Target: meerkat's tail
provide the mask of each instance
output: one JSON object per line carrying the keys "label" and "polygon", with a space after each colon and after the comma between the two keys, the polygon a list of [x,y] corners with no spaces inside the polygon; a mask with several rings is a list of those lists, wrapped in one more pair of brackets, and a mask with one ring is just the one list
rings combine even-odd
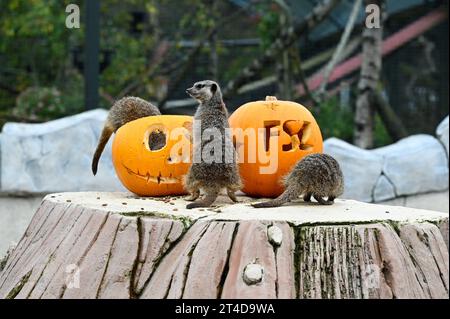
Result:
{"label": "meerkat's tail", "polygon": [[92,161],[92,169],[93,175],[96,175],[98,167],[98,163],[102,153],[108,141],[114,130],[109,122],[110,121],[107,121],[103,129],[95,152]]}
{"label": "meerkat's tail", "polygon": [[215,201],[218,196],[219,191],[210,191],[206,190],[206,195],[204,199],[199,201],[188,204],[186,207],[188,209],[203,207],[208,207]]}
{"label": "meerkat's tail", "polygon": [[255,208],[262,208],[277,207],[289,202],[296,197],[294,192],[290,189],[286,189],[280,196],[273,200],[265,202],[253,204],[250,204]]}
{"label": "meerkat's tail", "polygon": [[279,198],[273,200],[265,202],[253,204],[250,204],[255,208],[262,208],[277,207],[282,205],[287,202],[289,201]]}

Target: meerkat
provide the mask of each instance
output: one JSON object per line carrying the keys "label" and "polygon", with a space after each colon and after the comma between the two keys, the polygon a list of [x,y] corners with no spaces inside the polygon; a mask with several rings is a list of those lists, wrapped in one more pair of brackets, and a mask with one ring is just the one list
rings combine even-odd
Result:
{"label": "meerkat", "polygon": [[158,108],[152,104],[138,97],[125,97],[115,102],[111,108],[108,115],[92,160],[92,171],[95,176],[98,168],[98,163],[105,146],[107,143],[111,135],[117,131],[120,127],[129,122],[144,117],[156,115],[161,115],[161,114]]}
{"label": "meerkat", "polygon": [[[310,202],[312,195],[321,205],[330,205],[334,203],[334,199],[342,194],[344,190],[343,174],[337,161],[332,156],[325,154],[312,154],[305,157],[296,164],[292,170],[287,176],[284,181],[286,189],[279,197],[271,201],[251,205],[256,208],[271,207],[277,207],[297,198],[303,194],[303,201]],[[327,200],[323,199],[327,196]]]}
{"label": "meerkat", "polygon": [[200,195],[200,189],[206,193],[204,199],[189,204],[185,207],[189,209],[200,207],[208,207],[215,201],[219,193],[222,189],[226,189],[228,195],[233,202],[238,202],[235,194],[241,187],[241,182],[236,159],[236,155],[229,131],[228,112],[222,98],[222,94],[219,85],[215,82],[208,80],[194,83],[194,86],[186,90],[187,94],[198,101],[199,105],[194,116],[194,123],[199,123],[201,126],[199,137],[194,133],[194,153],[201,154],[205,146],[211,141],[202,139],[204,131],[210,129],[220,132],[222,154],[220,159],[211,162],[207,161],[203,157],[197,162],[194,160],[185,179],[185,188],[192,195],[186,200],[193,201],[197,200]]}

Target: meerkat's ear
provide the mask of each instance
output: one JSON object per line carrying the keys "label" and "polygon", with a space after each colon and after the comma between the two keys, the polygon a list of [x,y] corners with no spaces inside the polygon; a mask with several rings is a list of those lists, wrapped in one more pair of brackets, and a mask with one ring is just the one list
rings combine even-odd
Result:
{"label": "meerkat's ear", "polygon": [[213,83],[211,86],[211,90],[213,94],[215,94],[217,90],[217,84]]}

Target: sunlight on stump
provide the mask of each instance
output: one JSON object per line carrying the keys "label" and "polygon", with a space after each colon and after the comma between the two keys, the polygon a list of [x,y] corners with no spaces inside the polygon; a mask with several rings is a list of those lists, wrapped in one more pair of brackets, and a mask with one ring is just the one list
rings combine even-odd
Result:
{"label": "sunlight on stump", "polygon": [[449,281],[448,228],[448,214],[416,209],[369,204],[350,200],[337,200],[331,207],[299,201],[278,208],[256,209],[249,207],[250,197],[239,197],[241,203],[232,205],[226,196],[218,197],[217,207],[192,210],[185,210],[186,203],[182,197],[140,198],[128,193],[102,193],[87,192],[53,194],[46,196],[16,248],[0,264],[0,298],[448,298]]}

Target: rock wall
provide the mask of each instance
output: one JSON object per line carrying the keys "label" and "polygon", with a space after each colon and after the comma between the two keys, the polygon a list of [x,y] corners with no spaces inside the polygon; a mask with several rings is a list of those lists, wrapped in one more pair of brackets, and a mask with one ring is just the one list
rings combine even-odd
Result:
{"label": "rock wall", "polygon": [[339,162],[343,170],[345,182],[345,192],[343,197],[368,202],[381,202],[397,198],[401,198],[430,193],[441,192],[448,190],[449,178],[448,146],[449,142],[449,122],[448,117],[437,128],[436,137],[422,134],[410,136],[391,145],[372,150],[364,150],[339,139],[335,138],[327,139],[324,143],[324,152],[334,156]]}
{"label": "rock wall", "polygon": [[107,115],[107,111],[99,109],[41,124],[6,123],[0,135],[0,192],[11,194],[44,194],[52,192],[67,191],[99,190],[118,191],[124,190],[115,175],[111,159],[111,141],[106,147],[100,162],[97,176],[93,176],[90,168],[92,156],[96,146],[102,127]]}

